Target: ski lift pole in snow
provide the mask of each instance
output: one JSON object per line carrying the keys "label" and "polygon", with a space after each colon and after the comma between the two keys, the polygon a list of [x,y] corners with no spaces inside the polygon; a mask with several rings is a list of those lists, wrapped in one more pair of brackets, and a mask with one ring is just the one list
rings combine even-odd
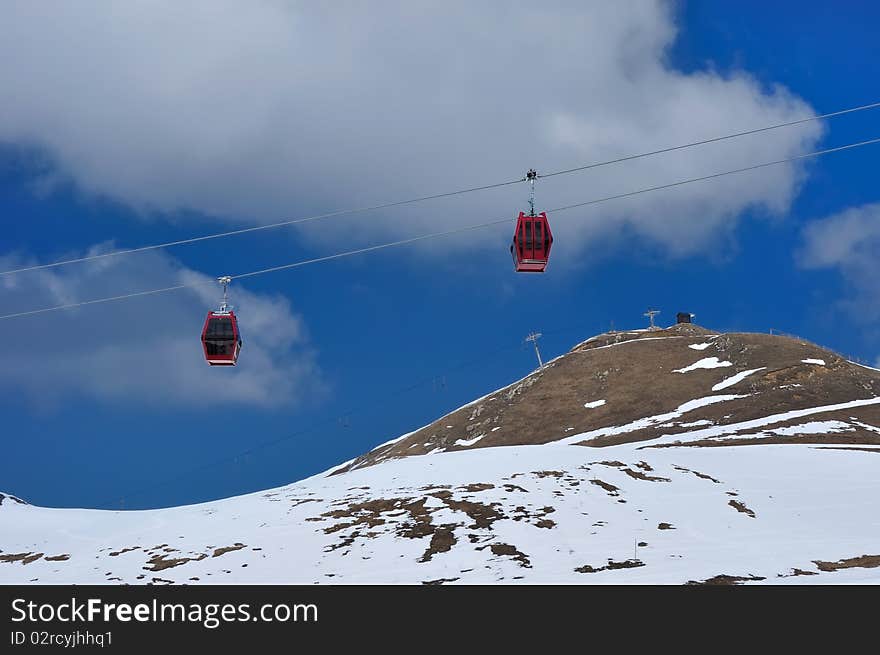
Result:
{"label": "ski lift pole in snow", "polygon": [[543,364],[537,341],[542,335],[540,332],[532,332],[526,337],[525,341],[530,341],[533,343],[535,351],[539,366],[538,365],[538,370],[543,369]]}
{"label": "ski lift pole in snow", "polygon": [[645,530],[641,527],[635,527],[633,535],[633,562],[639,562],[639,549],[648,545],[643,539]]}

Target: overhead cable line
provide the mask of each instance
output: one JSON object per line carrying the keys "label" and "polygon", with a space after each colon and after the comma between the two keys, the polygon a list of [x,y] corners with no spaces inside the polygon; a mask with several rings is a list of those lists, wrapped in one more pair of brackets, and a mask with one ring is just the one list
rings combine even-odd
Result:
{"label": "overhead cable line", "polygon": [[[13,269],[0,272],[1,276],[58,267],[73,264],[161,249],[305,223],[340,216],[392,208],[422,202],[513,185],[523,182],[526,178],[511,180],[397,201],[354,208],[344,209],[273,223],[144,246],[91,255]],[[538,177],[545,178],[573,173],[699,146],[787,127],[872,109],[880,107],[880,101],[859,106],[715,137],[593,163],[573,168],[539,174]]]}
{"label": "overhead cable line", "polygon": [[[880,138],[867,140],[744,167],[649,187],[555,208],[546,211],[553,213],[562,212],[581,207],[589,206],[689,184],[760,169],[768,167],[879,143]],[[369,246],[230,276],[231,279],[241,279],[333,260],[437,238],[463,233],[512,222],[510,217],[496,220]],[[157,289],[72,303],[39,309],[0,315],[0,320],[32,315],[143,296],[152,295],[216,283],[212,280],[198,283],[183,284]]]}
{"label": "overhead cable line", "polygon": [[[336,412],[314,422],[307,427],[253,445],[244,450],[230,454],[178,473],[164,481],[154,482],[135,491],[124,494],[123,498],[134,498],[152,490],[168,486],[183,479],[191,478],[194,473],[216,468],[257,452],[306,435],[313,434],[319,429],[335,424],[341,416],[352,417],[361,414],[366,410],[375,408],[375,403],[365,402],[340,413]],[[439,373],[446,375],[487,361],[520,346],[518,342],[501,347],[443,370]],[[435,380],[435,376],[427,377],[395,390],[383,393],[383,397],[387,399],[398,398]],[[97,509],[113,507],[113,500],[96,505]],[[336,469],[342,467],[338,465],[331,468]]]}
{"label": "overhead cable line", "polygon": [[625,162],[645,157],[658,155],[744,136],[756,134],[781,128],[866,110],[880,107],[880,102],[878,102],[806,118],[740,132],[666,148],[586,165],[538,175],[543,178],[573,173],[613,164]]}
{"label": "overhead cable line", "polygon": [[[315,421],[307,427],[253,445],[244,450],[233,453],[175,474],[167,479],[149,484],[136,490],[122,495],[126,499],[142,496],[146,492],[169,486],[181,480],[192,478],[193,474],[203,471],[213,469],[282,443],[311,434],[311,439],[320,437],[323,433],[315,434],[318,429],[335,424],[341,416],[351,417],[359,415],[370,409],[375,409],[375,402],[364,402],[341,413],[335,412]],[[382,393],[384,399],[395,399],[430,383],[440,375],[445,376],[492,360],[500,355],[521,347],[522,343],[518,338],[516,341],[460,362],[442,370],[431,376],[422,378],[406,386]],[[545,332],[546,335],[565,333],[595,325],[595,321],[572,324]],[[114,506],[114,500],[95,505],[96,509],[106,508],[111,510]],[[337,464],[327,471],[339,470],[343,464]],[[372,452],[381,446],[375,445],[367,452]],[[457,411],[454,407],[446,413]]]}
{"label": "overhead cable line", "polygon": [[270,224],[261,225],[162,243],[86,256],[4,271],[0,271],[0,276],[57,267],[77,263],[81,263],[111,257],[121,256],[210,240],[283,227],[349,214],[361,213],[376,210],[391,208],[436,199],[516,184],[523,181],[519,179],[476,187],[387,203],[339,210]]}

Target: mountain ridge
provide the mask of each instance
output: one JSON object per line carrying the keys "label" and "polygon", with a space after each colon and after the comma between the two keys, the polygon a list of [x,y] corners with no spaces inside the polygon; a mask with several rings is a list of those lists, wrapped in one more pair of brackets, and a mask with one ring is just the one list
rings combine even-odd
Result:
{"label": "mountain ridge", "polygon": [[339,466],[283,487],[205,503],[157,510],[117,511],[41,508],[0,493],[0,583],[56,584],[369,583],[429,584],[476,583],[803,584],[880,581],[880,525],[876,520],[876,498],[880,496],[880,371],[860,366],[806,341],[773,335],[715,332],[685,324],[666,329],[608,333],[589,338],[535,372]]}
{"label": "mountain ridge", "polygon": [[[581,444],[597,447],[687,433],[689,426],[663,421],[651,421],[633,430],[601,433],[606,429],[672,413],[696,399],[712,397],[712,391],[727,391],[719,396],[736,396],[686,411],[692,422],[708,421],[717,426],[779,414],[779,410],[798,410],[873,398],[880,395],[880,372],[849,361],[832,351],[794,337],[756,333],[717,333],[693,324],[679,324],[665,329],[613,332],[593,336],[523,378],[467,404],[402,437],[382,444],[333,471],[339,473],[393,458],[484,447],[546,443],[581,434],[593,435]],[[848,417],[846,407],[830,413],[843,443],[880,444],[880,435]],[[880,408],[860,406],[850,413],[880,423]],[[798,434],[761,436],[767,442],[791,444]],[[777,422],[776,429],[797,427],[797,418]],[[686,370],[701,361],[703,367]]]}

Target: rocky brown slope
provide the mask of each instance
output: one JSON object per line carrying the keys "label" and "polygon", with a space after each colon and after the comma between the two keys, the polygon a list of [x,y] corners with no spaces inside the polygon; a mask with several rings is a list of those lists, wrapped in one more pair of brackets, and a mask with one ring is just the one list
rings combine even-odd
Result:
{"label": "rocky brown slope", "polygon": [[[606,333],[590,339],[521,380],[449,414],[395,442],[378,447],[341,468],[339,472],[370,465],[388,459],[472,448],[545,443],[585,433],[590,436],[580,443],[596,447],[696,433],[697,428],[727,426],[802,410],[880,397],[880,372],[851,362],[829,350],[792,337],[752,333],[717,333],[689,323],[665,329]],[[880,403],[856,407],[819,411],[809,417],[771,420],[772,432],[748,428],[730,431],[724,436],[724,445],[770,442],[787,443],[795,442],[880,444]],[[690,401],[723,395],[729,398],[667,417]],[[694,440],[698,446],[720,443],[710,436]],[[798,426],[817,421],[827,424],[824,433],[822,425],[799,431]],[[713,368],[689,368],[700,362]],[[755,371],[737,381],[736,374]],[[625,431],[607,430],[603,430],[627,425]]]}

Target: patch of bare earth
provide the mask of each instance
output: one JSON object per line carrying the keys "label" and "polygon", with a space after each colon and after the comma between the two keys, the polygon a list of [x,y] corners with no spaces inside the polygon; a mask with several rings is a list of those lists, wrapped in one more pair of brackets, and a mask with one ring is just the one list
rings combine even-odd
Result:
{"label": "patch of bare earth", "polygon": [[603,481],[599,479],[591,479],[590,482],[604,489],[609,495],[614,496],[618,496],[619,488],[609,483]]}
{"label": "patch of bare earth", "polygon": [[147,561],[147,565],[141,568],[151,571],[156,572],[182,565],[190,561],[199,561],[208,557],[207,554],[201,553],[193,557],[188,557],[172,558],[167,555],[162,554],[154,555],[151,559]]}
{"label": "patch of bare earth", "polygon": [[534,477],[541,478],[545,478],[549,477],[558,478],[562,478],[565,474],[563,471],[547,470],[544,471],[535,471],[531,472]]}
{"label": "patch of bare earth", "polygon": [[880,555],[861,555],[861,556],[838,560],[837,562],[813,561],[819,569],[824,572],[830,572],[848,568],[873,568],[880,567]]}
{"label": "patch of bare earth", "polygon": [[668,478],[657,476],[651,476],[646,474],[641,471],[637,471],[629,468],[623,468],[622,471],[631,477],[637,479],[646,481],[659,482],[670,482],[670,479]]}
{"label": "patch of bare earth", "polygon": [[[408,516],[406,520],[401,521],[395,525],[395,531],[398,536],[406,538],[419,538],[432,535],[437,527],[433,525],[428,509],[424,506],[426,499],[409,497],[388,499],[383,498],[351,503],[346,507],[329,511],[311,520],[343,519],[322,529],[326,535],[356,528],[341,537],[338,542],[327,547],[327,552],[352,545],[359,538],[375,538],[380,533],[368,530],[387,523],[386,517]],[[446,490],[437,493],[450,494]]]}
{"label": "patch of bare earth", "polygon": [[812,571],[807,571],[797,568],[793,568],[790,574],[778,574],[777,578],[778,577],[783,578],[790,577],[807,576],[818,575],[818,572]]}
{"label": "patch of bare earth", "polygon": [[136,550],[140,549],[140,546],[133,546],[131,547],[127,547],[122,549],[118,551],[110,552],[108,556],[116,557],[122,554]]}
{"label": "patch of bare earth", "polygon": [[158,577],[153,577],[151,582],[147,584],[149,585],[156,584],[175,584],[173,580],[165,579]]}
{"label": "patch of bare earth", "polygon": [[739,501],[735,500],[729,500],[728,504],[739,512],[746,514],[752,518],[755,518],[755,512],[749,508],[743,503]]}
{"label": "patch of bare earth", "polygon": [[735,585],[749,581],[758,581],[765,580],[765,577],[755,576],[734,576],[723,574],[701,581],[690,581],[686,583],[689,585],[710,585],[714,586],[723,585]]}
{"label": "patch of bare earth", "polygon": [[20,562],[23,566],[38,560],[43,557],[44,553],[36,553],[26,552],[28,553],[5,554],[0,556],[0,562],[10,563],[15,562]]}
{"label": "patch of bare earth", "polygon": [[464,491],[473,493],[478,492],[494,489],[494,485],[489,483],[473,483],[467,485],[458,487],[458,489]]}
{"label": "patch of bare earth", "polygon": [[630,559],[618,562],[609,559],[607,565],[600,567],[594,567],[590,565],[584,565],[573,570],[579,573],[593,573],[607,570],[611,570],[633,568],[645,566],[643,561],[636,559]]}
{"label": "patch of bare earth", "polygon": [[[502,543],[495,543],[488,546],[493,554],[497,556],[503,556],[510,557],[518,562],[522,567],[531,568],[529,557],[520,551],[513,545]],[[486,546],[481,546],[475,550],[482,550],[486,548]]]}
{"label": "patch of bare earth", "polygon": [[458,526],[455,524],[446,524],[437,527],[432,534],[430,544],[418,562],[429,562],[435,554],[447,552],[458,542],[454,534],[454,528]]}
{"label": "patch of bare earth", "polygon": [[709,475],[693,470],[679,466],[675,465],[672,467],[679,471],[691,473],[699,478],[709,480],[716,484],[720,484],[722,482]]}
{"label": "patch of bare earth", "polygon": [[227,553],[235,551],[240,550],[246,547],[246,544],[236,542],[234,545],[222,547],[215,549],[211,556],[215,558],[223,555]]}
{"label": "patch of bare earth", "polygon": [[525,520],[530,522],[537,527],[549,529],[556,526],[555,521],[547,518],[547,515],[555,512],[555,508],[551,506],[546,506],[536,509],[530,510],[521,505],[516,507],[511,515],[512,520],[517,521],[521,521]]}
{"label": "patch of bare earth", "polygon": [[[324,532],[328,534],[355,526],[363,525],[367,527],[375,527],[383,524],[387,521],[380,515],[397,510],[405,510],[414,513],[412,508],[416,506],[412,498],[399,499],[376,499],[357,503],[353,503],[342,509],[331,510],[324,513],[319,517],[313,517],[308,520],[335,519],[351,519],[325,527]],[[417,513],[424,513],[424,501],[421,500],[421,510]]]}
{"label": "patch of bare earth", "polygon": [[423,585],[441,585],[448,582],[454,582],[460,579],[456,577],[454,578],[443,578],[432,580],[422,582]]}
{"label": "patch of bare earth", "polygon": [[498,509],[501,503],[494,503],[488,504],[467,500],[458,500],[453,498],[451,493],[447,491],[438,493],[433,495],[443,501],[450,509],[464,513],[473,521],[473,525],[467,526],[471,529],[488,528],[496,521],[506,516]]}
{"label": "patch of bare earth", "polygon": [[[434,555],[449,551],[457,542],[455,529],[465,524],[447,523],[439,526],[434,523],[429,509],[425,505],[427,498],[375,499],[350,504],[346,507],[329,511],[316,518],[320,520],[331,519],[342,520],[323,529],[326,534],[347,531],[338,542],[327,547],[327,552],[352,545],[358,538],[376,538],[380,533],[375,531],[361,531],[365,528],[375,528],[386,523],[386,518],[407,516],[393,525],[397,537],[412,539],[431,537],[430,543],[418,562],[429,562]],[[468,529],[487,529],[496,521],[506,516],[498,509],[500,503],[489,504],[465,499],[457,499],[449,489],[444,487],[432,487],[435,491],[427,495],[440,501],[451,510],[463,513],[472,521],[467,525]],[[462,491],[476,493],[494,488],[491,484],[477,483],[461,487]]]}

